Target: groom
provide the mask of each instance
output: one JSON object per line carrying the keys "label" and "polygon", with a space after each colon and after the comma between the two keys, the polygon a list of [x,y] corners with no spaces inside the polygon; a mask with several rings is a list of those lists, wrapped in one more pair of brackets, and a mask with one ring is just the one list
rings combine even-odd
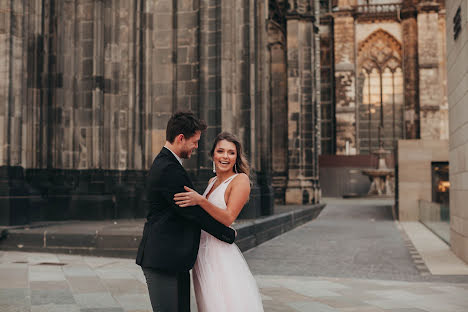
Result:
{"label": "groom", "polygon": [[166,132],[166,144],[154,160],[151,168],[147,176],[146,196],[149,210],[143,232],[143,236],[139,246],[136,263],[141,266],[146,279],[153,311],[163,312],[190,311],[190,278],[189,271],[193,266],[197,257],[200,238],[200,229],[204,230],[222,241],[233,243],[235,236],[235,230],[225,226],[214,219],[199,206],[184,208],[179,207],[173,200],[174,194],[184,192],[184,185],[193,188],[191,180],[182,165],[182,159],[188,159],[197,147],[202,132],[208,128],[204,122],[199,120],[190,112],[179,112],[172,116],[168,122]]}

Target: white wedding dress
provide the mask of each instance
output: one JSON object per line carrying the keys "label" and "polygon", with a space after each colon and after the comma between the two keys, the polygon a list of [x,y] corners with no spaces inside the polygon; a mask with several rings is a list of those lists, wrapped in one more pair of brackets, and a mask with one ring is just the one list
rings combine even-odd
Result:
{"label": "white wedding dress", "polygon": [[[193,269],[193,280],[198,310],[200,312],[252,312],[263,311],[262,300],[255,280],[251,273],[245,260],[238,247],[234,244],[229,244],[221,241],[202,230],[201,234],[199,250],[197,259]],[[212,203],[221,209],[227,209],[226,204],[224,199],[224,195],[227,187],[236,175],[234,175],[219,185],[208,197],[208,201]],[[216,177],[208,186],[203,195],[204,197],[210,191],[216,181]]]}

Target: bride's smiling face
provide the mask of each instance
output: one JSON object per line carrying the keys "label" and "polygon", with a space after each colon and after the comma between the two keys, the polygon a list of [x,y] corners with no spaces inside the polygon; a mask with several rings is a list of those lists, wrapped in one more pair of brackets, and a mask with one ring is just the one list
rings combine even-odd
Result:
{"label": "bride's smiling face", "polygon": [[237,152],[235,144],[226,140],[220,140],[217,144],[214,150],[213,156],[213,160],[215,164],[217,173],[234,171],[232,170],[236,162],[237,156]]}

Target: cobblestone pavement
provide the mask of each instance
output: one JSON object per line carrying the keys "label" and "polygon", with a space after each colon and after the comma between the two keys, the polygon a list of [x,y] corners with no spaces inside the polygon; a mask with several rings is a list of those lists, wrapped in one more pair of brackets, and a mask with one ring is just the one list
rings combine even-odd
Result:
{"label": "cobblestone pavement", "polygon": [[411,245],[403,231],[399,229],[392,216],[393,200],[370,199],[362,200],[350,200],[328,199],[328,204],[317,219],[260,245],[244,254],[253,273],[257,275],[279,275],[333,277],[388,280],[455,282],[468,283],[468,276],[437,276],[431,275],[416,261],[417,253]]}
{"label": "cobblestone pavement", "polygon": [[[318,312],[352,311],[357,312],[468,312],[468,279],[464,276],[423,276],[413,261],[402,234],[389,216],[389,210],[380,202],[351,202],[329,204],[319,218],[245,253],[246,258],[256,278],[262,294],[265,311]],[[0,251],[0,312],[55,312],[61,311],[84,312],[151,311],[144,277],[139,267],[130,259],[107,258],[41,253],[9,252]]]}

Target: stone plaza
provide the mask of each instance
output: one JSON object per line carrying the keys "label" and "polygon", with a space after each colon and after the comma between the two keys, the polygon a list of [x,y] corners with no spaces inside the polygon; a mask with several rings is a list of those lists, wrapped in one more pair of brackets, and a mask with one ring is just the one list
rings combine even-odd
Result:
{"label": "stone plaza", "polygon": [[[427,246],[434,246],[439,239],[425,228],[409,231],[403,230],[413,224],[402,224],[392,219],[392,200],[346,200],[329,198],[325,209],[318,218],[243,253],[261,291],[265,311],[298,312],[462,312],[468,310],[468,266],[455,257],[449,258],[433,250],[427,253]],[[150,312],[151,308],[143,274],[133,259],[129,259],[11,251],[0,251],[0,311],[61,312],[65,311],[82,312]],[[195,299],[192,295],[192,311],[196,311]],[[420,244],[416,238],[421,236],[426,243]]]}

